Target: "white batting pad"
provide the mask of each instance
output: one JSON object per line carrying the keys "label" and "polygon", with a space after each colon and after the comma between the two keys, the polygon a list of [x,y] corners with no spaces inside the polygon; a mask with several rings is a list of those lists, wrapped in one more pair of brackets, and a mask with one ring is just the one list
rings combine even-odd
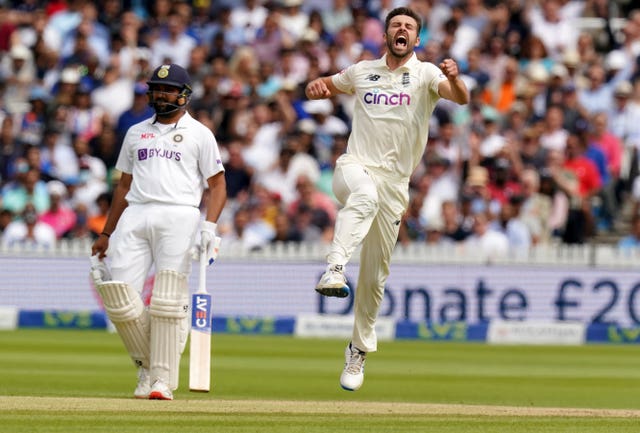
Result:
{"label": "white batting pad", "polygon": [[178,388],[180,357],[183,351],[188,333],[188,312],[189,306],[187,280],[186,275],[170,270],[164,270],[157,273],[150,304],[151,330],[151,357],[150,366],[152,379],[161,379],[173,390]]}
{"label": "white batting pad", "polygon": [[102,298],[105,310],[109,318],[115,327],[134,363],[140,367],[149,368],[150,343],[149,342],[150,334],[148,313],[138,293],[126,283],[115,281],[100,283],[96,287]]}

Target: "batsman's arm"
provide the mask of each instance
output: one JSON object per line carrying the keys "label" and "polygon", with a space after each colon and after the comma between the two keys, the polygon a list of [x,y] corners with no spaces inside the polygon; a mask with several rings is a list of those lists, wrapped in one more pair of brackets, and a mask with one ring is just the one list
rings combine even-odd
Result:
{"label": "batsman's arm", "polygon": [[98,254],[100,259],[105,257],[109,242],[109,238],[115,229],[121,215],[128,204],[125,198],[131,186],[132,178],[132,174],[122,173],[121,177],[114,191],[111,207],[105,225],[101,234],[92,246],[92,255]]}
{"label": "batsman's arm", "polygon": [[207,178],[208,190],[206,217],[206,221],[216,222],[221,214],[227,200],[226,185],[226,180],[223,172],[220,172],[213,176]]}

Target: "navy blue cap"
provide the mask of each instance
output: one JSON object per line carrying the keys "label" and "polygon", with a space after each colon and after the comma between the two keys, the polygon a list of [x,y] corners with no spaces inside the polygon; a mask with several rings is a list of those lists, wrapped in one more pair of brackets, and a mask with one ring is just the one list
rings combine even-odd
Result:
{"label": "navy blue cap", "polygon": [[176,64],[163,64],[155,69],[150,80],[146,81],[149,86],[156,84],[157,85],[167,85],[191,91],[191,79],[187,71],[182,67]]}

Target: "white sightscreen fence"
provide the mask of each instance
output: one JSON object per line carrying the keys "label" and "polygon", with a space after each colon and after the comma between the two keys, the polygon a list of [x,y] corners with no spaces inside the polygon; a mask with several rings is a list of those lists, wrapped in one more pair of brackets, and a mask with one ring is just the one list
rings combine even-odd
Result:
{"label": "white sightscreen fence", "polygon": [[[392,264],[381,314],[398,320],[423,321],[464,321],[471,323],[498,319],[513,320],[555,320],[615,323],[624,326],[640,324],[640,274],[637,270],[571,265],[556,266],[552,265],[452,263],[409,263],[401,261]],[[301,313],[351,314],[353,298],[322,298],[313,289],[325,266],[323,260],[273,260],[220,257],[216,264],[207,269],[208,287],[213,296],[213,316],[291,317]],[[87,257],[40,257],[0,255],[0,305],[15,306],[23,310],[44,310],[91,311],[100,309],[100,303],[89,277],[89,261]],[[347,275],[351,286],[357,290],[357,262],[347,266]],[[191,290],[197,286],[197,266],[188,280]]]}

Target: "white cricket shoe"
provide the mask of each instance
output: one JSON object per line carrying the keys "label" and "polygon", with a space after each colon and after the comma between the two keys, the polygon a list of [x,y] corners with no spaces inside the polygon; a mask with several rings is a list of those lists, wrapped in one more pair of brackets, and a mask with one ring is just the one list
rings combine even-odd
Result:
{"label": "white cricket shoe", "polygon": [[151,383],[149,371],[148,369],[143,367],[139,367],[138,374],[138,381],[137,386],[134,392],[134,397],[140,399],[148,399],[151,388]]}
{"label": "white cricket shoe", "polygon": [[315,289],[319,293],[325,296],[338,297],[342,298],[348,296],[350,292],[350,289],[347,284],[346,278],[344,274],[344,265],[328,265],[326,271],[322,276]]}
{"label": "white cricket shoe", "polygon": [[171,390],[165,382],[159,379],[154,382],[151,388],[148,398],[152,400],[173,400],[173,395]]}
{"label": "white cricket shoe", "polygon": [[349,391],[356,391],[362,386],[364,379],[364,366],[367,353],[359,350],[350,343],[345,350],[345,366],[340,378],[340,383],[342,388]]}

